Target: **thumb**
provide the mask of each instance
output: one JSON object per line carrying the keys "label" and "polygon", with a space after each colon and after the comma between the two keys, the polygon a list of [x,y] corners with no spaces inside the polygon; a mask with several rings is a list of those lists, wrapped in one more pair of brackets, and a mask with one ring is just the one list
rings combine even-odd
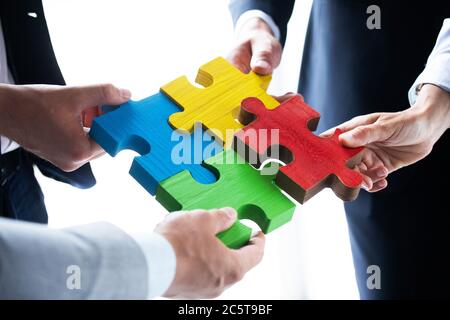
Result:
{"label": "thumb", "polygon": [[278,41],[274,39],[270,40],[263,39],[259,39],[252,42],[252,58],[250,64],[252,70],[258,74],[263,75],[268,75],[272,73],[275,68],[279,65],[281,58],[281,46]]}
{"label": "thumb", "polygon": [[126,89],[117,88],[111,84],[96,84],[98,85],[93,85],[77,87],[72,88],[76,91],[75,93],[78,98],[79,111],[83,110],[90,107],[95,106],[106,104],[111,105],[117,105],[122,104],[128,101],[131,97],[131,92]]}
{"label": "thumb", "polygon": [[378,124],[371,124],[369,125],[359,126],[346,132],[342,133],[339,137],[340,142],[347,147],[353,148],[367,145],[374,142],[384,141],[386,134],[386,130]]}
{"label": "thumb", "polygon": [[225,230],[226,230],[232,226],[235,222],[237,218],[237,213],[235,209],[228,207],[212,210],[210,211],[213,216],[213,223],[214,233],[216,234]]}

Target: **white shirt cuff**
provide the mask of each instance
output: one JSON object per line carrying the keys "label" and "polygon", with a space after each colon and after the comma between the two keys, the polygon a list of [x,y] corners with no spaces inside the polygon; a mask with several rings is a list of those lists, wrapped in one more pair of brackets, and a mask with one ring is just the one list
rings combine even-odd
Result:
{"label": "white shirt cuff", "polygon": [[135,240],[141,249],[145,256],[148,268],[148,294],[147,298],[150,299],[160,296],[165,293],[171,284],[175,276],[176,268],[176,255],[170,243],[162,236],[156,233],[139,233],[137,234],[132,234],[133,239]]}
{"label": "white shirt cuff", "polygon": [[429,83],[437,86],[450,93],[450,19],[445,19],[443,26],[440,32],[435,46],[428,59],[426,67],[413,84],[408,93],[408,97],[411,105],[415,104],[417,97],[417,89],[419,85]]}
{"label": "white shirt cuff", "polygon": [[253,18],[259,18],[266,22],[271,29],[273,33],[275,38],[279,40],[280,38],[280,31],[278,27],[274,21],[271,16],[260,10],[248,10],[241,14],[238,19],[235,26],[235,34],[238,34],[246,22],[247,22]]}

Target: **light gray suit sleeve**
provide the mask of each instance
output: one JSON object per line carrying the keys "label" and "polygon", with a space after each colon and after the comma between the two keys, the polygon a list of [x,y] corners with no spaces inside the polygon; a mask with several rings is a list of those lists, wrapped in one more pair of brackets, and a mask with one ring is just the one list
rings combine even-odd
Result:
{"label": "light gray suit sleeve", "polygon": [[0,299],[145,299],[148,293],[147,263],[143,252],[132,238],[120,229],[108,223],[98,223],[59,230],[51,229],[46,226],[0,218]]}

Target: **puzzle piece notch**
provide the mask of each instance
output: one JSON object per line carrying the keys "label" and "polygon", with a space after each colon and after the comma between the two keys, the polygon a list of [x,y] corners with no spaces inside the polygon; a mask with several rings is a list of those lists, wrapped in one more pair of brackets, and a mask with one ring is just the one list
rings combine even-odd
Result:
{"label": "puzzle piece notch", "polygon": [[[248,164],[230,148],[217,155],[206,160],[206,164],[218,173],[219,178],[215,183],[208,185],[200,184],[193,180],[186,170],[162,182],[158,189],[156,198],[168,211],[189,210],[201,208],[205,210],[224,207],[232,207],[237,210],[239,219],[249,219],[257,223],[264,233],[270,232],[291,220],[295,206],[279,189],[273,182],[274,176],[265,176]],[[244,245],[250,240],[251,234],[250,228],[237,221],[231,228],[217,235],[229,248],[238,248]]]}
{"label": "puzzle piece notch", "polygon": [[180,110],[171,100],[162,93],[159,93],[139,101],[129,101],[118,108],[99,117],[95,118],[89,135],[107,152],[112,156],[125,149],[131,149],[142,155],[134,158],[131,168],[130,173],[150,194],[154,195],[160,182],[184,170],[188,170],[196,180],[202,183],[212,183],[216,181],[216,175],[201,164],[205,154],[203,151],[208,147],[214,155],[222,150],[221,144],[213,142],[202,144],[200,149],[194,149],[195,157],[200,158],[198,162],[174,163],[173,151],[175,146],[180,143],[180,139],[174,140],[174,134],[180,138],[188,140],[191,144],[199,142],[191,138],[195,136],[201,128],[197,128],[193,134],[182,134],[173,130],[168,123],[168,116]]}
{"label": "puzzle piece notch", "polygon": [[[326,187],[330,187],[338,197],[345,201],[353,200],[357,197],[362,180],[361,175],[348,167],[358,160],[357,156],[363,148],[346,148],[340,144],[338,138],[341,130],[336,130],[332,136],[327,138],[315,136],[312,132],[317,126],[320,115],[299,97],[293,97],[275,109],[270,110],[265,107],[262,101],[256,98],[248,98],[242,101],[241,110],[239,116],[240,120],[247,124],[244,129],[236,133],[234,141],[234,149],[248,161],[252,159],[258,159],[257,163],[251,163],[259,166],[262,162],[270,158],[269,154],[278,146],[280,146],[278,159],[287,164],[281,167],[276,177],[276,184],[302,204]],[[262,136],[262,129],[278,129],[277,141],[269,134]]]}
{"label": "puzzle piece notch", "polygon": [[201,66],[196,77],[196,82],[205,88],[194,87],[185,76],[180,77],[161,87],[161,90],[180,106],[184,110],[170,116],[169,121],[173,127],[191,132],[195,123],[200,122],[227,146],[231,145],[232,139],[227,140],[227,130],[238,130],[244,126],[235,120],[235,110],[239,109],[242,100],[250,96],[260,98],[270,110],[280,104],[272,97],[265,92],[271,80],[271,76],[261,76],[252,72],[245,74],[233,66],[223,58],[219,57]]}

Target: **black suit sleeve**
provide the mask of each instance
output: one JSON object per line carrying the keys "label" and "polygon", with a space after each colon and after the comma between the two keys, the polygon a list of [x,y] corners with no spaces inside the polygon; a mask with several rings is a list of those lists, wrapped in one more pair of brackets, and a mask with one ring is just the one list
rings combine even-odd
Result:
{"label": "black suit sleeve", "polygon": [[[8,64],[10,70],[16,84],[20,85],[25,84],[45,84],[64,85],[65,83],[54,53],[41,1],[37,0],[26,0],[14,1],[0,0],[0,16],[6,48]],[[50,163],[31,154],[28,156],[32,162],[37,165],[40,170],[44,175],[80,188],[89,188],[95,184],[95,179],[93,175],[89,164],[86,164],[79,169],[70,173],[64,172]],[[29,15],[29,13],[34,13],[34,15]]]}
{"label": "black suit sleeve", "polygon": [[260,10],[271,16],[274,21],[280,29],[280,42],[284,45],[286,39],[287,29],[287,24],[291,16],[295,0],[231,0],[229,6],[233,19],[235,25],[240,15],[245,12],[249,10]]}

